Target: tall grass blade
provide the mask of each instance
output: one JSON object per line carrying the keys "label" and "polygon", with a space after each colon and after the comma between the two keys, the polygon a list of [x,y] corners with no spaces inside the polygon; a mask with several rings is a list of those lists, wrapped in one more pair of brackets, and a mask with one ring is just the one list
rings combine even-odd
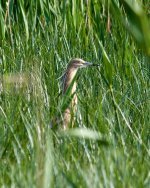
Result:
{"label": "tall grass blade", "polygon": [[21,3],[19,3],[22,15],[24,23],[26,36],[26,41],[30,40],[29,39],[29,33],[28,22],[27,17],[25,13],[25,9],[24,9],[22,1],[19,2]]}

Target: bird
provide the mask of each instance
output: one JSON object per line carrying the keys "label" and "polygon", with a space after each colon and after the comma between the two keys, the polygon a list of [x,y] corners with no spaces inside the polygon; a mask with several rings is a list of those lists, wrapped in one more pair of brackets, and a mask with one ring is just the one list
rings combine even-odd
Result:
{"label": "bird", "polygon": [[[73,127],[75,118],[74,118],[77,111],[77,106],[78,100],[76,92],[77,83],[74,80],[74,79],[76,75],[78,70],[82,68],[85,68],[95,66],[99,66],[99,64],[95,64],[91,63],[79,58],[75,58],[71,59],[66,69],[64,75],[63,73],[62,84],[62,94],[65,95],[66,95],[67,91],[71,85],[71,89],[70,93],[72,96],[70,103],[65,110],[63,114],[63,129],[65,130],[72,124]],[[73,81],[73,85],[72,83]]]}

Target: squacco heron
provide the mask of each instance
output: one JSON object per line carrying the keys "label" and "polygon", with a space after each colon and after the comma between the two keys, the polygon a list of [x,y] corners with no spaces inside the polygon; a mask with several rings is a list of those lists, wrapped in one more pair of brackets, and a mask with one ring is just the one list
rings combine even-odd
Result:
{"label": "squacco heron", "polygon": [[[64,96],[66,92],[73,80],[74,79],[77,72],[79,68],[84,68],[92,66],[100,66],[97,64],[90,63],[78,58],[75,58],[70,61],[68,65],[64,75],[63,78],[63,86],[62,91],[63,89],[63,94]],[[63,128],[66,129],[67,129],[70,124],[74,125],[74,117],[71,116],[74,116],[76,114],[77,108],[77,103],[76,86],[77,86],[76,82],[74,82],[71,89],[71,93],[73,96],[72,100],[68,107],[65,110],[63,116]]]}

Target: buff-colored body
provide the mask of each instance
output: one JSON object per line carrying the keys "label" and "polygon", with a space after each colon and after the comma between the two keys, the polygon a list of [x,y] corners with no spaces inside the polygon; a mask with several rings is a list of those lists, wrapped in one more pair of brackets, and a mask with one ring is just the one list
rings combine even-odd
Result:
{"label": "buff-colored body", "polygon": [[[72,59],[68,65],[67,69],[64,75],[63,82],[63,94],[65,94],[68,88],[72,82],[77,72],[78,68],[84,68],[91,65],[94,65],[81,59],[79,59],[75,58],[77,59]],[[76,113],[77,109],[77,103],[76,86],[76,82],[74,82],[72,87],[71,94],[73,94],[73,98],[70,104],[66,109],[64,112],[63,117],[63,127],[64,129],[68,128],[69,124],[71,126],[73,126]]]}
{"label": "buff-colored body", "polygon": [[[72,124],[73,127],[74,121],[74,117],[72,116],[75,116],[77,108],[77,96],[75,92],[76,92],[76,83],[75,81],[72,87],[71,94],[73,94],[73,97],[71,103],[67,108],[64,113],[63,118],[63,128],[66,129],[70,123],[71,124]],[[64,94],[66,93],[66,91],[73,80],[77,72],[77,69],[75,69],[72,67],[71,69],[71,67],[66,71],[64,81],[63,95]],[[71,121],[72,119],[72,123]]]}

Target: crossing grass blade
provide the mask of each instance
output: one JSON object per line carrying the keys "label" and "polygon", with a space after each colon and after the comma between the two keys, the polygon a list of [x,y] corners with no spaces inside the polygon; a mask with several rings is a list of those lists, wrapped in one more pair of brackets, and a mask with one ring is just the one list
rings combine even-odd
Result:
{"label": "crossing grass blade", "polygon": [[85,139],[96,140],[100,141],[99,143],[101,142],[103,144],[108,145],[108,141],[104,138],[107,136],[102,135],[102,134],[92,130],[84,128],[76,128],[68,130],[64,131],[60,131],[59,134],[59,136],[65,137],[63,136],[69,136],[79,138]]}

